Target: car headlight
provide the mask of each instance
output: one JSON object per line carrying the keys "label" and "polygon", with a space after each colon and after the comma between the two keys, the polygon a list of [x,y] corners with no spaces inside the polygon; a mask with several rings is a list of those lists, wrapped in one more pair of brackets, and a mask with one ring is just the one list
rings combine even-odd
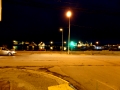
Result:
{"label": "car headlight", "polygon": [[12,51],[12,53],[17,53],[14,51]]}

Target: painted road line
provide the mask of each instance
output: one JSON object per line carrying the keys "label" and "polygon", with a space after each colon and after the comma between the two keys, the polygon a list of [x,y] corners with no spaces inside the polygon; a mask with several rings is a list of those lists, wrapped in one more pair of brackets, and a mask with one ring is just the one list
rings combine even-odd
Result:
{"label": "painted road line", "polygon": [[68,85],[70,84],[63,84],[59,85],[53,86],[48,87],[48,90],[76,90],[74,89],[73,88]]}
{"label": "painted road line", "polygon": [[117,89],[116,89],[113,87],[101,81],[97,80],[96,81],[108,87],[109,88],[111,88],[113,90],[119,90]]}

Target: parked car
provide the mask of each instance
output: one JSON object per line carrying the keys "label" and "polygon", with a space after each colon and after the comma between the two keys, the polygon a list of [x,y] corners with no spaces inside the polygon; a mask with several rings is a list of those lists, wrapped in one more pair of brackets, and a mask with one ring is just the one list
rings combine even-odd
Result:
{"label": "parked car", "polygon": [[118,46],[111,46],[109,49],[109,51],[119,51],[119,50]]}
{"label": "parked car", "polygon": [[0,47],[0,55],[5,55],[12,56],[16,54],[16,51],[14,50],[10,50],[6,48],[2,47]]}

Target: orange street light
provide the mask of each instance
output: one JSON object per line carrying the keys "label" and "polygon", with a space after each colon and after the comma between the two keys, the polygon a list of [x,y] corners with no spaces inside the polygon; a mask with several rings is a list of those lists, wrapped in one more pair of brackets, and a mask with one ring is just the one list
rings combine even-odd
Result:
{"label": "orange street light", "polygon": [[99,43],[97,40],[96,43],[97,47]]}
{"label": "orange street light", "polygon": [[53,41],[51,41],[50,44],[53,44]]}
{"label": "orange street light", "polygon": [[61,29],[60,27],[60,31],[63,31],[62,27]]}
{"label": "orange street light", "polygon": [[68,16],[66,17],[71,17],[72,14],[71,11],[68,11],[66,15]]}

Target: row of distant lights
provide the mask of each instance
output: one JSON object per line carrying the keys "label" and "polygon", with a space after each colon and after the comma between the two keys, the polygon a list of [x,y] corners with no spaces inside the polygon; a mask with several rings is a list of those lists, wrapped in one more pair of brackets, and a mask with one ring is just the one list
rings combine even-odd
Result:
{"label": "row of distant lights", "polygon": [[[50,44],[53,44],[53,41],[50,41]],[[18,41],[13,40],[14,43]],[[64,44],[66,44],[66,41],[64,41]],[[41,42],[39,43],[44,43],[42,42]],[[22,41],[22,43],[23,43],[23,42]]]}
{"label": "row of distant lights", "polygon": [[[53,41],[51,41],[50,44],[53,44]],[[66,41],[64,41],[64,44],[66,44]]]}
{"label": "row of distant lights", "polygon": [[[53,41],[50,41],[50,44],[53,44]],[[98,40],[96,43],[97,44],[99,44]],[[64,41],[64,44],[66,44],[66,41]],[[14,42],[18,42],[14,40],[13,42],[16,43]],[[80,43],[81,43],[81,41],[77,42]],[[41,43],[43,43],[42,41]]]}
{"label": "row of distant lights", "polygon": [[[49,42],[52,44],[53,44],[53,41]],[[98,40],[96,43],[97,44],[99,44]],[[64,44],[66,44],[66,41],[64,41]],[[81,41],[77,42],[80,43],[81,43]]]}

